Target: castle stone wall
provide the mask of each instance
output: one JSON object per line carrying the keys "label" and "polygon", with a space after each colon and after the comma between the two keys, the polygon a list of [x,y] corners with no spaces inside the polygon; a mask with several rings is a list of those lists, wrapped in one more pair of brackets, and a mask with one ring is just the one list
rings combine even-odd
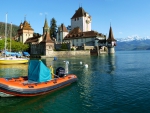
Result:
{"label": "castle stone wall", "polygon": [[90,56],[90,51],[88,50],[84,51],[86,50],[82,51],[50,51],[48,55],[44,56],[41,56],[41,58],[52,57],[69,57],[76,56],[74,57],[83,56],[88,56],[86,55]]}
{"label": "castle stone wall", "polygon": [[58,42],[54,44],[55,48],[55,50],[58,50],[63,49],[62,46],[65,45],[69,51],[71,49],[72,43],[70,42],[64,42],[62,43]]}

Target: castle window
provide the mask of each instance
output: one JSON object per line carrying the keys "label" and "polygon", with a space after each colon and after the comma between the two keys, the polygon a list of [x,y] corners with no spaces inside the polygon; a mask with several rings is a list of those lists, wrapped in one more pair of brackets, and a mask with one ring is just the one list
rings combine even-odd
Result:
{"label": "castle window", "polygon": [[74,20],[76,21],[76,17]]}
{"label": "castle window", "polygon": [[76,19],[79,20],[79,17]]}

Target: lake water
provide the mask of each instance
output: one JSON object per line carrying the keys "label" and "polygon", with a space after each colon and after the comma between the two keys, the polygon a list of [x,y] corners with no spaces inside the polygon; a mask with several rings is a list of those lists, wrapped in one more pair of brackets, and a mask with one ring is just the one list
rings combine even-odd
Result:
{"label": "lake water", "polygon": [[[22,97],[4,98],[0,98],[0,113],[149,113],[150,111],[150,55],[150,51],[118,51],[113,55],[104,55],[98,56],[84,57],[74,58],[76,57],[68,58],[60,58],[56,61],[51,62],[51,59],[42,59],[48,65],[52,64],[55,69],[60,66],[65,67],[65,60],[69,61],[69,72],[78,75],[78,81],[69,86],[63,88],[52,93],[40,96],[34,97]],[[14,76],[27,75],[27,66],[20,66],[24,68],[5,67],[3,65],[0,69],[0,76],[5,77],[5,76],[10,77]],[[84,64],[88,64],[88,68],[84,68]],[[80,61],[84,62],[80,65]]]}

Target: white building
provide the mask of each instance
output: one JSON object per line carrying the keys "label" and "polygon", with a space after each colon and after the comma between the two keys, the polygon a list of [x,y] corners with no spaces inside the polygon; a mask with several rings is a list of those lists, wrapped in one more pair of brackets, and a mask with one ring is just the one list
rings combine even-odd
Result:
{"label": "white building", "polygon": [[71,21],[71,31],[63,38],[65,42],[71,42],[74,47],[78,48],[82,48],[84,45],[84,47],[87,46],[91,47],[90,46],[92,47],[88,49],[92,49],[94,46],[98,46],[98,40],[102,40],[106,41],[106,36],[101,33],[99,33],[96,31],[91,30],[91,17],[87,12],[86,13],[82,7],[79,7],[78,10],[76,10],[75,14],[72,16]]}
{"label": "white building", "polygon": [[86,13],[82,7],[79,7],[78,11],[77,9],[74,15],[72,16],[71,21],[71,28],[72,30],[77,27],[79,27],[82,32],[89,31],[91,31],[91,17],[87,12]]}

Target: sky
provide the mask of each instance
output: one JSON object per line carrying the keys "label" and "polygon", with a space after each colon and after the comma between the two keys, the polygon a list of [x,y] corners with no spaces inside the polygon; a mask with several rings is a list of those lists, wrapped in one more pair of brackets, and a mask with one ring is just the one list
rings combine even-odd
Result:
{"label": "sky", "polygon": [[54,17],[57,22],[57,26],[61,25],[62,22],[66,27],[71,24],[71,18],[74,14],[77,9],[78,9],[80,5],[85,11],[91,15],[92,19],[92,30],[93,30],[106,35],[108,37],[110,25],[111,25],[115,39],[124,38],[137,36],[142,37],[150,37],[150,0],[0,0],[0,22],[6,22],[6,12],[7,14],[7,23],[11,23],[15,25],[19,26],[22,21],[23,23],[25,19],[29,22],[35,33],[39,33],[42,34],[43,32],[43,28],[45,20],[45,16],[47,18],[49,26],[50,26],[50,20]]}

